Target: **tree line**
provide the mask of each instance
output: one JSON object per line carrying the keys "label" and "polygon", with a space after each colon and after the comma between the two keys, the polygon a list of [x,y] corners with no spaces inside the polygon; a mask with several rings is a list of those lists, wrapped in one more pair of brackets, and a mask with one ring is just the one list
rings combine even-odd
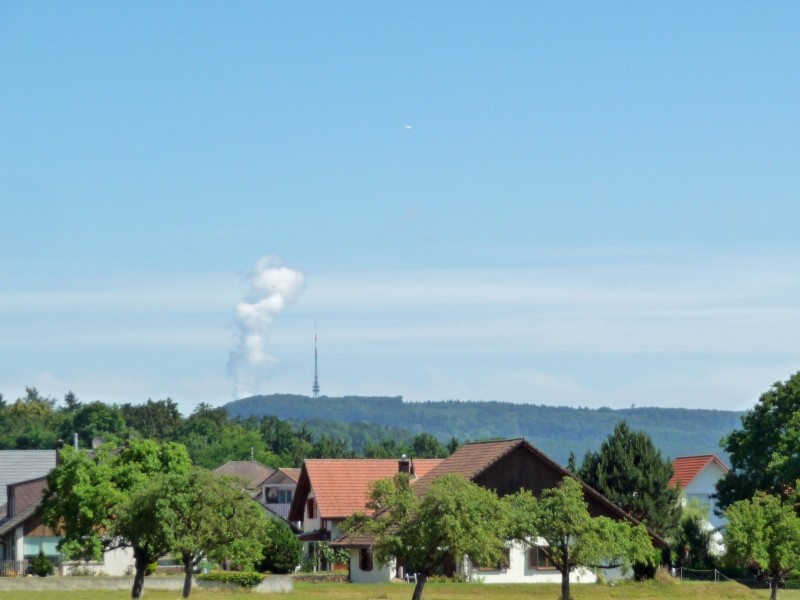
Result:
{"label": "tree line", "polygon": [[[24,396],[10,403],[0,393],[0,449],[53,449],[60,443],[73,446],[76,434],[79,448],[89,448],[100,440],[119,444],[129,439],[149,439],[161,442],[176,442],[185,446],[193,463],[206,468],[214,468],[228,461],[253,459],[272,467],[300,467],[304,458],[396,458],[404,454],[419,458],[445,457],[460,445],[454,437],[444,444],[428,432],[411,435],[408,431],[365,423],[361,423],[320,431],[320,423],[298,424],[271,415],[230,418],[226,408],[201,404],[186,418],[172,399],[148,400],[141,404],[107,404],[101,401],[83,402],[71,391],[61,400],[41,394],[35,387],[28,387]],[[355,435],[361,440],[360,451],[354,449],[350,440]]]}

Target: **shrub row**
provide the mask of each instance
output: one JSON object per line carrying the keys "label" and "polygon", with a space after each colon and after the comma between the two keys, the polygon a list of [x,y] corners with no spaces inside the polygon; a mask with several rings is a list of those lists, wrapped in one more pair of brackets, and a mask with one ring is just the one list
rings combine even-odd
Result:
{"label": "shrub row", "polygon": [[235,584],[245,588],[254,587],[260,584],[264,578],[263,574],[252,572],[224,571],[212,571],[212,572],[198,575],[197,579],[203,581],[213,581],[217,582]]}

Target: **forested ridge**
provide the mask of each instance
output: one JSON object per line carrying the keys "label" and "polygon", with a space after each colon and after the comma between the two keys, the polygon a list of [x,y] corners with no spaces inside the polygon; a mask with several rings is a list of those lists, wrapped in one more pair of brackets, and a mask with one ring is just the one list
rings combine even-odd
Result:
{"label": "forested ridge", "polygon": [[200,403],[188,416],[181,415],[174,400],[165,399],[141,403],[107,404],[100,401],[84,402],[69,391],[61,401],[28,388],[24,397],[9,402],[0,395],[0,449],[53,449],[59,440],[72,444],[77,433],[80,446],[89,447],[95,437],[119,443],[134,437],[183,443],[197,465],[213,468],[229,460],[246,460],[252,457],[270,466],[299,466],[304,458],[364,457],[389,458],[406,453],[416,457],[445,456],[466,441],[524,437],[563,465],[571,452],[580,459],[587,450],[595,451],[619,422],[625,420],[632,429],[646,431],[665,458],[691,454],[721,453],[720,440],[740,425],[741,412],[657,408],[593,409],[490,402],[447,401],[414,403],[403,401],[401,397],[312,397],[283,394],[250,397],[218,407]]}
{"label": "forested ridge", "polygon": [[596,450],[618,422],[625,420],[632,429],[646,431],[664,456],[672,458],[684,455],[715,453],[721,456],[720,440],[741,424],[742,412],[676,408],[634,407],[623,409],[601,408],[597,409],[510,403],[495,401],[482,402],[453,400],[420,402],[404,402],[402,397],[312,397],[290,394],[275,394],[249,397],[228,403],[225,407],[232,418],[271,415],[297,423],[307,423],[312,431],[330,434],[338,429],[343,435],[348,424],[367,423],[408,430],[412,434],[427,432],[444,442],[454,437],[461,441],[523,437],[564,465],[570,452],[581,458],[587,450]]}

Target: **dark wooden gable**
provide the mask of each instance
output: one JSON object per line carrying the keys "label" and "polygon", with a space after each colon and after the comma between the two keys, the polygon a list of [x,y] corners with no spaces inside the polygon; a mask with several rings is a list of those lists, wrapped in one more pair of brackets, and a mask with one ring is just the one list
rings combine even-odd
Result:
{"label": "dark wooden gable", "polygon": [[[474,483],[494,491],[500,496],[512,494],[522,489],[527,489],[538,498],[545,489],[556,487],[565,476],[569,476],[569,472],[525,442],[522,442],[473,478]],[[630,518],[620,508],[591,488],[584,486],[586,499],[591,516],[604,516],[615,519]]]}

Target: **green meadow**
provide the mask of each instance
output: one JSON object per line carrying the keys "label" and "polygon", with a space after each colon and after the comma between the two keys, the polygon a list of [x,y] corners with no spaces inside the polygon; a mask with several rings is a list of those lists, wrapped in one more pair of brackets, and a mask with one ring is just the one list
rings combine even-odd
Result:
{"label": "green meadow", "polygon": [[[706,600],[710,598],[717,600],[762,599],[769,597],[769,590],[753,590],[736,583],[674,582],[667,583],[647,582],[643,583],[628,583],[616,586],[590,585],[572,585],[572,595],[575,600],[649,599],[658,600]],[[372,585],[307,583],[297,582],[293,592],[285,595],[264,595],[246,591],[236,592],[223,592],[193,591],[190,597],[195,600],[250,600],[283,596],[297,600],[411,600],[413,585],[398,583]],[[558,600],[561,586],[520,584],[496,585],[453,583],[428,583],[424,591],[424,600],[454,600],[493,599]],[[86,591],[36,592],[19,591],[2,593],[2,600],[64,600],[68,598],[79,598],[83,600],[127,600],[130,596],[129,592]],[[148,600],[181,600],[181,592],[166,592],[150,590],[145,586],[144,598]],[[778,600],[800,600],[800,590],[780,590]]]}

